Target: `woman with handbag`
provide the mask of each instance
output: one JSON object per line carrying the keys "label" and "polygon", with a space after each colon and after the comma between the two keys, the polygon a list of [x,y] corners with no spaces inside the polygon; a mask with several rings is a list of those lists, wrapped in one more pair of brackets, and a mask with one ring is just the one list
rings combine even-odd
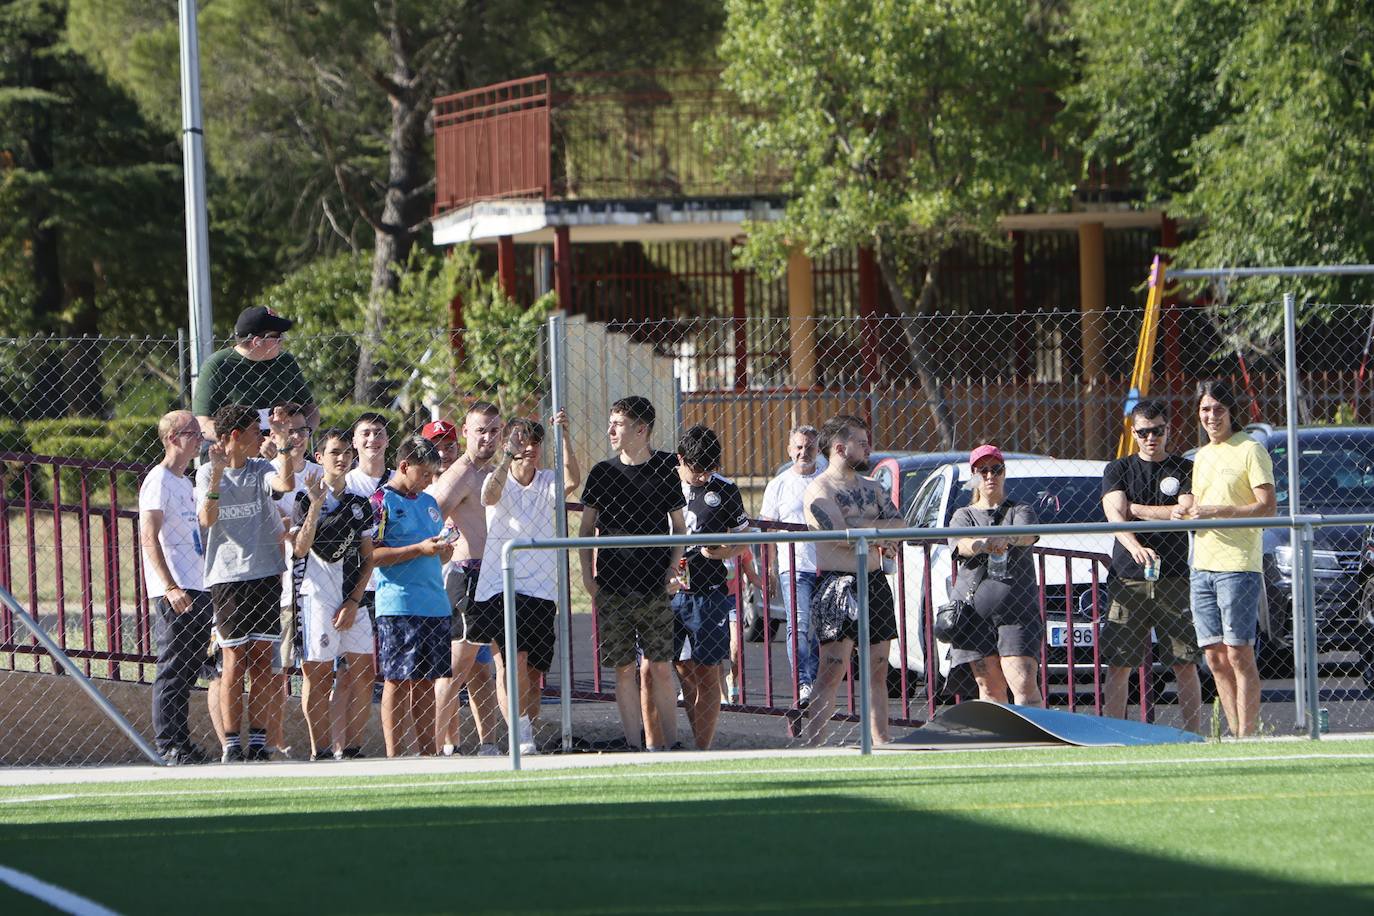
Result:
{"label": "woman with handbag", "polygon": [[[1007,703],[1009,690],[1013,701],[1020,705],[1037,705],[1041,702],[1037,666],[1042,633],[1038,604],[1036,575],[1030,548],[1038,538],[1034,536],[1006,537],[989,533],[983,537],[950,538],[959,570],[950,599],[969,603],[974,611],[970,624],[952,642],[951,667],[968,663],[977,682],[980,699]],[[1039,522],[1033,508],[1005,499],[1006,462],[999,448],[985,443],[970,454],[972,503],[953,512],[950,527],[997,527],[1004,524],[1031,525]]]}

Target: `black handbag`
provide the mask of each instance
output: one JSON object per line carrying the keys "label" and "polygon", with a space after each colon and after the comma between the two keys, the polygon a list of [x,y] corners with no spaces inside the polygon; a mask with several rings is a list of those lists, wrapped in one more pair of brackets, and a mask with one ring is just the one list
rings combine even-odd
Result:
{"label": "black handbag", "polygon": [[[957,646],[975,633],[981,622],[971,601],[960,599],[954,599],[935,610],[932,631],[937,640]],[[991,527],[999,526],[1006,514],[1015,504],[1009,500],[1005,500],[992,517]],[[975,594],[982,579],[969,592],[970,598]]]}

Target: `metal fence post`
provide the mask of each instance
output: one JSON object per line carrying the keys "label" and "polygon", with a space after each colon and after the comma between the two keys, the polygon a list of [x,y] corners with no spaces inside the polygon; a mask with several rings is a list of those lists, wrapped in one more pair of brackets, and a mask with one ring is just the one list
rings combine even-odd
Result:
{"label": "metal fence post", "polygon": [[1310,580],[1311,555],[1305,556],[1299,542],[1299,528],[1296,520],[1300,512],[1299,452],[1297,441],[1299,388],[1296,331],[1296,310],[1294,293],[1285,293],[1283,299],[1286,375],[1286,415],[1288,487],[1290,547],[1294,561],[1291,601],[1291,618],[1290,629],[1294,667],[1295,725],[1299,730],[1306,726],[1308,679],[1305,675],[1306,653],[1304,628],[1306,592],[1301,583]]}
{"label": "metal fence post", "polygon": [[[570,751],[572,744],[572,721],[571,708],[572,674],[570,575],[569,571],[570,553],[564,552],[556,561],[558,612],[557,620],[560,661],[559,679],[561,744],[564,751]],[[565,316],[560,310],[548,318],[548,365],[550,377],[550,406],[554,415],[563,408],[566,392]],[[555,478],[557,482],[555,533],[558,538],[568,537],[566,498],[564,487],[564,431],[561,426],[551,423],[553,433]]]}
{"label": "metal fence post", "polygon": [[515,605],[516,576],[513,555],[519,544],[519,540],[511,540],[504,545],[502,551],[502,568],[505,645],[505,666],[507,701],[508,749],[512,772],[521,770],[519,726],[521,704]]}
{"label": "metal fence post", "polygon": [[1304,563],[1299,580],[1294,582],[1295,592],[1300,589],[1303,596],[1302,606],[1303,611],[1299,625],[1299,629],[1295,629],[1295,648],[1298,644],[1297,634],[1301,633],[1302,654],[1301,665],[1297,666],[1302,673],[1303,696],[1306,702],[1301,711],[1306,717],[1307,735],[1315,741],[1320,737],[1318,672],[1315,604],[1314,545],[1314,531],[1311,523],[1302,525],[1301,533]]}
{"label": "metal fence post", "polygon": [[868,719],[873,686],[871,682],[872,670],[869,642],[870,622],[869,613],[868,564],[869,541],[865,536],[858,536],[854,543],[857,595],[859,610],[858,627],[859,685],[859,722],[861,755],[872,754],[872,737]]}

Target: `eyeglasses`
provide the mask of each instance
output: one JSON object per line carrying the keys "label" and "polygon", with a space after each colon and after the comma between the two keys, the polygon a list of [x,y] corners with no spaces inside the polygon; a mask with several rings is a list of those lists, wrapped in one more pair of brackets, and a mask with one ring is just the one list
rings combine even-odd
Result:
{"label": "eyeglasses", "polygon": [[1141,439],[1145,439],[1151,436],[1162,437],[1165,435],[1167,428],[1166,424],[1157,426],[1138,428],[1134,428],[1133,431],[1136,437]]}
{"label": "eyeglasses", "polygon": [[188,429],[184,429],[170,434],[170,438],[181,439],[202,439],[202,432],[198,429],[192,430]]}
{"label": "eyeglasses", "polygon": [[259,338],[267,340],[281,340],[284,336],[283,332],[271,332],[257,335]]}
{"label": "eyeglasses", "polygon": [[289,429],[288,431],[290,435],[301,436],[307,436],[311,431],[310,427],[306,426],[299,427],[294,427]]}
{"label": "eyeglasses", "polygon": [[1004,473],[1006,469],[1004,464],[997,464],[995,465],[985,465],[973,469],[974,473],[984,476],[1000,476]]}

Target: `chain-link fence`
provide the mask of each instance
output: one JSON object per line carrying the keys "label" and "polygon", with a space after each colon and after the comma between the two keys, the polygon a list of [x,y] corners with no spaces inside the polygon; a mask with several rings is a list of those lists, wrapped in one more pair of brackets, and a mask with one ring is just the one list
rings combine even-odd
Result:
{"label": "chain-link fence", "polygon": [[[360,379],[358,338],[286,336],[320,416],[280,417],[266,439],[294,448],[299,479],[277,506],[285,585],[271,601],[288,610],[275,621],[293,652],[233,660],[263,681],[255,707],[251,675],[240,739],[296,756],[386,753],[382,716],[392,720],[392,751],[491,753],[503,749],[499,549],[505,539],[582,531],[585,505],[596,510],[588,534],[638,533],[647,506],[657,525],[680,509],[682,530],[711,533],[739,527],[719,509],[736,498],[749,525],[769,531],[803,527],[815,439],[804,431],[845,413],[868,427],[873,477],[890,495],[892,514],[917,527],[948,528],[983,482],[968,466],[969,450],[986,441],[1000,446],[1004,495],[1046,524],[1103,520],[1103,477],[1129,429],[1121,421],[1142,311],[835,319],[692,319],[638,323],[615,331],[576,316],[557,320],[486,377],[474,377],[476,337],[460,332],[390,339],[374,351],[374,372]],[[218,757],[226,740],[211,637],[167,655],[178,615],[145,563],[147,506],[140,525],[140,490],[170,449],[157,424],[166,411],[193,406],[185,341],[169,338],[0,341],[7,419],[1,422],[0,582],[159,751],[195,745]],[[606,557],[530,553],[520,574],[520,740],[528,750],[601,749],[673,741],[716,747],[789,746],[814,690],[821,653],[812,609],[819,572],[805,544],[708,555],[680,570],[670,549],[650,559],[666,586],[651,608],[623,600],[643,591],[597,583]],[[1188,640],[1187,554],[1170,547],[1140,615],[1130,621],[1129,567],[1111,534],[1055,534],[1013,549],[1023,606],[998,655],[1029,660],[990,685],[1017,699],[1208,730],[1216,691],[1213,673]],[[454,470],[431,489],[442,519],[460,527],[448,586],[474,639],[421,673],[454,675],[436,689],[372,685],[434,678],[387,677],[386,600],[363,587],[360,610],[338,621],[325,605],[357,586],[363,534],[383,549],[395,526],[298,548],[313,497],[304,482],[344,459],[374,488],[400,466],[399,446],[438,418],[453,425],[428,429]],[[1198,381],[1222,377],[1237,395],[1235,425],[1249,424],[1272,459],[1278,513],[1290,512],[1284,350],[1272,309],[1211,309],[1164,317],[1149,397],[1164,401],[1165,414],[1134,418],[1132,428],[1165,426],[1164,452],[1179,455],[1207,442],[1198,422]],[[1374,475],[1367,368],[1371,306],[1308,306],[1298,344],[1300,513],[1369,513]],[[990,686],[978,667],[933,637],[933,614],[982,569],[956,545],[928,541],[886,546],[894,637],[874,667],[896,728],[911,727]],[[139,751],[100,716],[9,609],[0,610],[0,760],[9,765],[137,760]],[[1334,730],[1374,724],[1369,552],[1364,525],[1316,528],[1312,557],[1320,701]],[[1267,625],[1258,642],[1262,723],[1284,733],[1295,723],[1291,597],[1298,568],[1285,529],[1261,537]],[[612,407],[631,395],[646,398],[656,414],[645,443],[657,482],[625,475],[624,445],[613,449]],[[853,742],[858,734],[857,654],[836,690],[838,722],[825,740]],[[190,690],[187,731],[157,697],[159,671],[181,668],[164,704]],[[503,466],[495,487],[460,472],[471,460]],[[344,428],[350,456],[326,456],[323,430]],[[197,516],[173,548],[211,548]],[[365,413],[387,429],[381,444],[354,428]],[[316,525],[350,503],[322,492]],[[373,574],[383,592],[404,585],[390,565]],[[696,475],[679,472],[676,453],[690,442]],[[700,451],[699,425],[714,432],[720,451]],[[373,513],[395,508],[354,486]],[[640,633],[641,613],[673,632]],[[513,440],[511,418],[541,423]],[[466,412],[476,400],[493,402],[495,414]],[[191,504],[196,517],[207,501],[203,484]]]}

